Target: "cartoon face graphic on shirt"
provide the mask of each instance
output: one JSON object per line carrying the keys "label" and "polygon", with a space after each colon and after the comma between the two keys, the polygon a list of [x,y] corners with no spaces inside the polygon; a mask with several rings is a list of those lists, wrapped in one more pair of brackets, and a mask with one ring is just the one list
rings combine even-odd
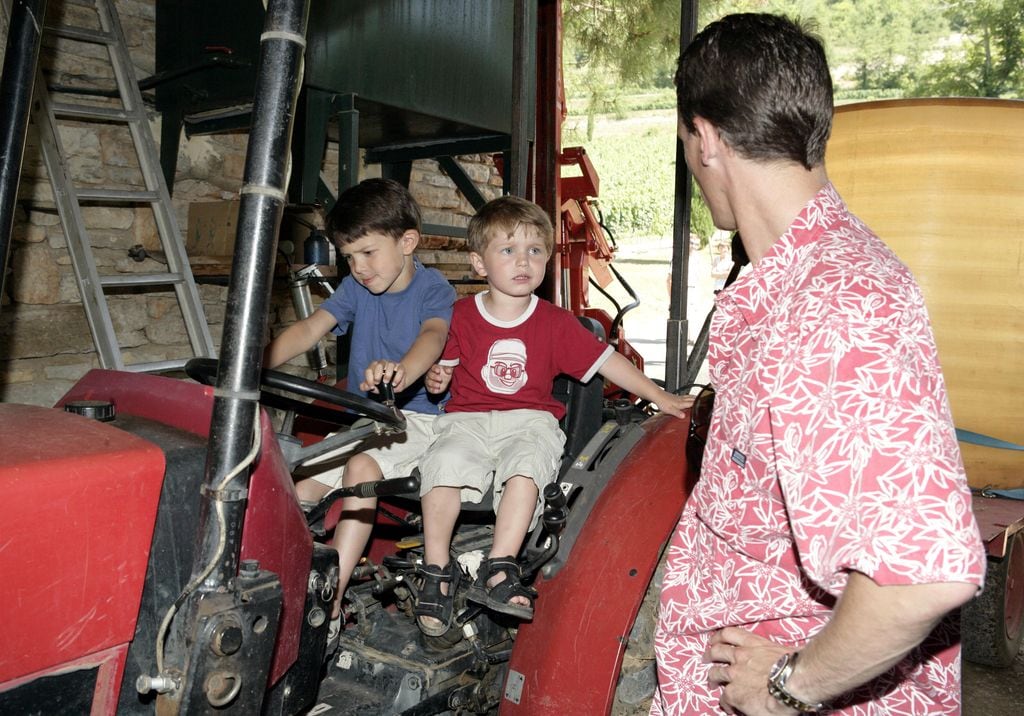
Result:
{"label": "cartoon face graphic on shirt", "polygon": [[489,350],[487,360],[480,372],[487,387],[494,393],[509,395],[518,392],[527,382],[528,378],[526,370],[526,348],[524,343],[517,339],[501,339],[493,343]]}

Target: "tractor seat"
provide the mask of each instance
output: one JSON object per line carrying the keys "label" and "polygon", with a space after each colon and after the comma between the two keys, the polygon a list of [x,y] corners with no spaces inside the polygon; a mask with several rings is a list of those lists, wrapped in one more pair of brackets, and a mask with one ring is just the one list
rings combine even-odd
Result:
{"label": "tractor seat", "polygon": [[[596,375],[587,384],[565,376],[559,376],[553,384],[553,396],[566,406],[566,413],[560,421],[560,426],[566,436],[566,440],[559,475],[564,473],[602,425],[603,421],[604,393],[604,382]],[[480,515],[493,513],[493,491],[489,491],[479,503],[463,502],[462,512],[479,516],[471,521],[478,521]],[[411,512],[420,512],[419,496],[405,494],[380,498],[388,503]],[[316,532],[332,529],[338,521],[341,511],[340,499],[329,508]],[[589,317],[579,317],[580,322],[603,341],[605,337],[603,328],[597,320]],[[324,499],[331,499],[330,494]]]}

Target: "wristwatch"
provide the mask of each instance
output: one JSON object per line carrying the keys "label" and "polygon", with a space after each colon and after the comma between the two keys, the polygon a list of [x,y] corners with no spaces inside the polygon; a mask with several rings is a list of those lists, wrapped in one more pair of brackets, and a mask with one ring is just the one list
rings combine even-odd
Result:
{"label": "wristwatch", "polygon": [[812,703],[806,702],[792,695],[785,687],[786,683],[792,674],[794,670],[799,652],[792,652],[784,655],[775,663],[770,671],[767,683],[769,694],[781,703],[790,708],[795,709],[801,713],[817,713],[825,710],[827,706],[823,703]]}

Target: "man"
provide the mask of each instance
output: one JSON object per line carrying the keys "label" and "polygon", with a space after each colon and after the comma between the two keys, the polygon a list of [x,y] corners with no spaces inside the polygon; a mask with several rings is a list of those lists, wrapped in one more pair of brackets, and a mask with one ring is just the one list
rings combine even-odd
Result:
{"label": "man", "polygon": [[853,714],[956,714],[960,705],[959,638],[954,610],[973,596],[984,580],[984,559],[931,331],[919,289],[906,268],[846,207],[827,178],[823,160],[832,118],[832,86],[822,43],[783,17],[745,13],[727,17],[703,30],[681,56],[677,74],[679,130],[686,158],[719,228],[738,231],[754,268],[718,295],[709,351],[709,370],[717,393],[701,474],[670,547],[657,634],[659,683],[652,714],[787,714],[825,710]]}

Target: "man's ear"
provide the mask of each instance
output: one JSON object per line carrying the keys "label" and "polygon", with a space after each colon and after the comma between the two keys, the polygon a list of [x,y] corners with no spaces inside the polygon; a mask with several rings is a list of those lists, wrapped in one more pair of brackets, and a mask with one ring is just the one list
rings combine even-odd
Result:
{"label": "man's ear", "polygon": [[420,233],[416,230],[410,229],[405,231],[399,239],[399,244],[403,255],[412,255],[418,244],[420,239]]}
{"label": "man's ear", "polygon": [[483,278],[486,278],[487,274],[482,258],[480,255],[474,252],[470,252],[468,257],[473,268],[478,275]]}
{"label": "man's ear", "polygon": [[718,129],[710,122],[704,118],[696,115],[693,119],[694,127],[699,140],[699,154],[702,164],[706,166],[712,160],[718,156],[722,149],[722,139]]}

